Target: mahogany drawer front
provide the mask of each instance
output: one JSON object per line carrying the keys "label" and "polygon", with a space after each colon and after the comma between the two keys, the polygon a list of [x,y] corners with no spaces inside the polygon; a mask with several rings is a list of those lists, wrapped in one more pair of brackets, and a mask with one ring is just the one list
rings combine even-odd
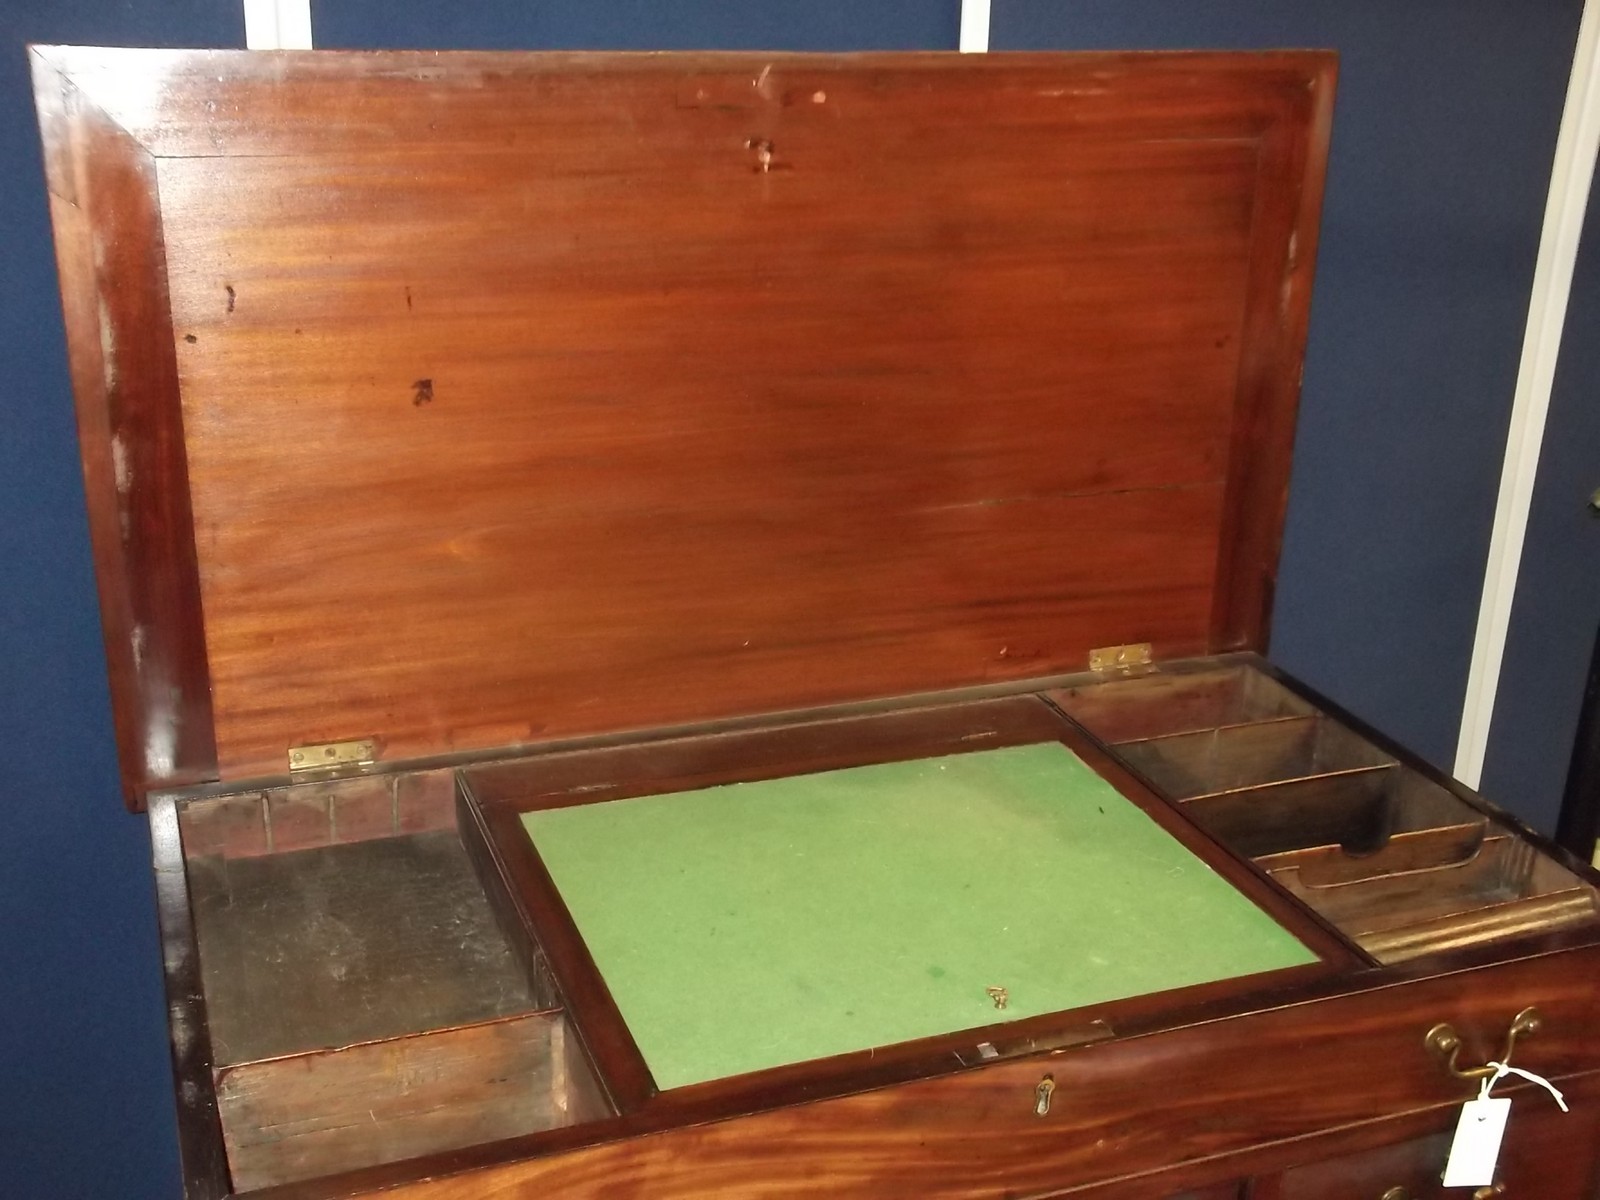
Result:
{"label": "mahogany drawer front", "polygon": [[1402,1200],[1419,1200],[1441,1194],[1440,1175],[1450,1147],[1452,1134],[1445,1126],[1454,1118],[1443,1117],[1438,1131],[1427,1136],[1362,1151],[1287,1171],[1276,1184],[1264,1184],[1256,1191],[1274,1200]]}
{"label": "mahogany drawer front", "polygon": [[[1600,1075],[1593,1074],[1561,1085],[1572,1111],[1564,1114],[1542,1089],[1524,1088],[1517,1092],[1501,1151],[1493,1195],[1498,1200],[1592,1200],[1596,1193],[1596,1156],[1600,1149]],[[1460,1109],[1442,1112],[1434,1133],[1290,1169],[1275,1181],[1262,1181],[1251,1200],[1429,1200],[1469,1197],[1478,1189],[1444,1188],[1440,1183]]]}
{"label": "mahogany drawer front", "polygon": [[[1593,981],[1600,970],[1600,946],[1588,946],[1071,1050],[720,1122],[669,1130],[411,1184],[399,1192],[409,1200],[647,1195],[657,1198],[776,1196],[971,1197],[1047,1194],[1466,1099],[1476,1088],[1452,1077],[1424,1047],[1425,1033],[1439,1021],[1451,1022],[1463,1037],[1462,1063],[1478,1064],[1501,1054],[1505,1032],[1518,1010],[1537,1005],[1545,1027],[1517,1047],[1516,1062],[1542,1074],[1561,1077],[1600,1066]],[[1035,1116],[1036,1089],[1047,1073],[1055,1084],[1049,1114]]]}

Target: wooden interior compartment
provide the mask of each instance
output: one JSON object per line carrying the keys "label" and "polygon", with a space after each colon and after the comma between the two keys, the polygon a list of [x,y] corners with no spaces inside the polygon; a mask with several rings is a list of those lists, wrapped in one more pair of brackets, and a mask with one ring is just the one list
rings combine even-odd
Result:
{"label": "wooden interior compartment", "polygon": [[1387,764],[1203,795],[1183,803],[1184,812],[1232,849],[1272,866],[1294,863],[1320,884],[1463,860],[1477,850],[1488,826],[1487,818],[1449,791],[1404,766]]}
{"label": "wooden interior compartment", "polygon": [[1380,961],[1392,962],[1487,940],[1593,921],[1600,910],[1594,888],[1523,840],[1506,832],[1485,837],[1475,852],[1461,861],[1419,866],[1353,880],[1313,883],[1293,856],[1282,856],[1269,870],[1275,880],[1350,935]]}
{"label": "wooden interior compartment", "polygon": [[1248,665],[1213,660],[1197,662],[1192,669],[1167,669],[1127,679],[1088,683],[1052,692],[1052,701],[1103,741],[1117,743],[1315,714],[1314,706],[1263,672]]}
{"label": "wooden interior compartment", "polygon": [[1350,773],[1393,764],[1396,760],[1329,717],[1318,714],[1126,742],[1115,746],[1117,756],[1148,778],[1158,791],[1174,800],[1187,800],[1206,795],[1296,779]]}
{"label": "wooden interior compartment", "polygon": [[1596,916],[1596,892],[1571,872],[1494,823],[1449,790],[1404,766],[1392,766],[1199,797],[1182,805],[1186,812],[1226,844],[1250,856],[1283,886],[1383,961],[1396,961],[1496,938],[1589,921]]}
{"label": "wooden interior compartment", "polygon": [[433,771],[288,786],[186,802],[179,811],[222,1132],[235,1191],[270,1186],[511,1137],[599,1117],[609,1111],[541,959],[515,955],[498,929],[455,827],[453,772]]}
{"label": "wooden interior compartment", "polygon": [[1178,665],[1135,678],[1084,684],[1050,693],[1057,706],[1090,729],[1199,825],[1234,851],[1255,860],[1274,880],[1382,961],[1396,961],[1498,938],[1590,921],[1598,914],[1595,889],[1442,785],[1407,766],[1249,663]]}

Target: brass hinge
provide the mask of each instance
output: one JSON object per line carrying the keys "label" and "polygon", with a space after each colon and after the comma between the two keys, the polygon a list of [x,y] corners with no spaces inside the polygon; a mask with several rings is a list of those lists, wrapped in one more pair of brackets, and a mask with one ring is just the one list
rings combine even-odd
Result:
{"label": "brass hinge", "polygon": [[1152,645],[1148,643],[1137,643],[1092,649],[1089,654],[1089,669],[1097,673],[1130,673],[1151,666],[1153,656]]}
{"label": "brass hinge", "polygon": [[374,762],[377,754],[377,741],[374,737],[356,740],[292,747],[288,753],[288,764],[290,772],[329,770]]}

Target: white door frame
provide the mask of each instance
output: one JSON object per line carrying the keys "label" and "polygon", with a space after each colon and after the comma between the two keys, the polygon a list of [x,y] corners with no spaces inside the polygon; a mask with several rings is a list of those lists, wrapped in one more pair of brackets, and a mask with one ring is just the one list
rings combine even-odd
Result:
{"label": "white door frame", "polygon": [[312,49],[310,0],[243,0],[245,26],[246,48],[254,50],[283,49]]}
{"label": "white door frame", "polygon": [[1487,750],[1524,543],[1577,255],[1600,142],[1600,0],[1586,0],[1556,147],[1531,295],[1460,729],[1454,774],[1471,787],[1479,787]]}
{"label": "white door frame", "polygon": [[963,52],[986,52],[989,47],[991,16],[991,0],[960,0],[959,50]]}

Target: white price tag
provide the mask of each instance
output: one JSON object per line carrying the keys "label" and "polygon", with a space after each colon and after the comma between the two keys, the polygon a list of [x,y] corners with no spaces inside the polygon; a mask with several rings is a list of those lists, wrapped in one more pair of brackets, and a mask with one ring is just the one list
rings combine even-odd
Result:
{"label": "white price tag", "polygon": [[1442,1181],[1444,1187],[1478,1187],[1492,1185],[1511,1106],[1511,1098],[1480,1098],[1464,1103]]}

